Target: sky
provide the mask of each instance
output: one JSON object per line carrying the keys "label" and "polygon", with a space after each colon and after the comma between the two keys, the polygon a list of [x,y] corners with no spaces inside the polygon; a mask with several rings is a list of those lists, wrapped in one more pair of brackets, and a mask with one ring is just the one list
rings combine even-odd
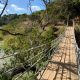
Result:
{"label": "sky", "polygon": [[[8,5],[4,13],[5,14],[22,14],[27,13],[25,14],[30,14],[31,12],[29,6],[30,8],[29,4],[29,0],[9,0]],[[43,10],[45,10],[45,7],[43,2],[41,1],[43,0],[31,0],[31,6],[32,12]],[[2,4],[0,4],[0,14],[2,10],[2,8],[5,6]]]}

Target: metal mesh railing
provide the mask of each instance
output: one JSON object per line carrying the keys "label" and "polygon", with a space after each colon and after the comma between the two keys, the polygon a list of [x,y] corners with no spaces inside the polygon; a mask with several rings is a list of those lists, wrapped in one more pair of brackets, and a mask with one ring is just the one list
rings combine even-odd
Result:
{"label": "metal mesh railing", "polygon": [[77,42],[76,45],[76,53],[77,61],[78,71],[77,69],[78,73],[78,80],[80,80],[80,50],[77,45]]}
{"label": "metal mesh railing", "polygon": [[78,59],[77,58],[78,65],[78,72],[79,80],[80,80],[80,48],[78,51],[78,57],[77,55]]}
{"label": "metal mesh railing", "polygon": [[[76,60],[77,61],[77,72],[78,72],[78,80],[80,80],[80,50],[76,41],[76,39],[75,39],[75,33],[74,33],[75,44],[74,45],[75,45],[75,49],[76,49],[76,57],[77,57],[77,60]],[[74,31],[75,32],[75,31]]]}
{"label": "metal mesh railing", "polygon": [[[59,43],[61,40],[60,38],[59,42],[58,40],[56,44],[52,44],[54,45],[47,51],[47,54],[46,54],[37,60],[28,70],[30,70],[30,68],[31,68],[41,61],[42,59],[47,57],[48,58],[47,63],[47,64],[39,69],[35,75],[40,74],[42,70],[45,70],[46,66],[47,65],[49,60],[50,60],[52,54],[51,54],[51,50],[54,50],[52,52],[55,53],[57,49],[57,47]],[[16,80],[24,74],[27,72],[25,72],[23,73],[16,78],[15,80]]]}

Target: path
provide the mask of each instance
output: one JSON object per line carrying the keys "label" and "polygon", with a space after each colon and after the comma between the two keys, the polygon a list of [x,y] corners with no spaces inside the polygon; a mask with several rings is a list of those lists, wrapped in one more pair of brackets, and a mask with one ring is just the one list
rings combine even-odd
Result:
{"label": "path", "polygon": [[37,76],[38,80],[78,80],[77,69],[76,55],[75,44],[74,46],[75,41],[74,34],[74,28],[72,27],[67,27],[66,31],[65,32],[65,36],[62,40],[62,41],[59,45],[59,49],[56,54],[54,54],[52,58],[46,68],[46,69],[43,74],[41,78],[40,79],[40,75]]}

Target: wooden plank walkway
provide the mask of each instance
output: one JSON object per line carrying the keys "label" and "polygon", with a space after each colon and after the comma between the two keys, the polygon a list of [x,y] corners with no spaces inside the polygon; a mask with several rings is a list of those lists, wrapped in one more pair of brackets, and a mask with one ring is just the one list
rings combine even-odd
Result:
{"label": "wooden plank walkway", "polygon": [[65,32],[65,36],[62,40],[62,41],[59,45],[59,50],[55,53],[57,54],[54,54],[52,58],[46,68],[46,69],[43,74],[41,78],[40,79],[40,75],[37,76],[38,80],[78,80],[77,68],[76,53],[75,47],[74,42],[75,44],[74,31],[74,27],[67,27]]}

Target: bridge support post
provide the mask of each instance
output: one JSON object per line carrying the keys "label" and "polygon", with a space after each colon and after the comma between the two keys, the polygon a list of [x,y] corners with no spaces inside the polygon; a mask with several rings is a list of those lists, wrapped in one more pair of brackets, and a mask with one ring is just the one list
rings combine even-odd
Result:
{"label": "bridge support post", "polygon": [[73,18],[73,27],[75,27],[75,20]]}

